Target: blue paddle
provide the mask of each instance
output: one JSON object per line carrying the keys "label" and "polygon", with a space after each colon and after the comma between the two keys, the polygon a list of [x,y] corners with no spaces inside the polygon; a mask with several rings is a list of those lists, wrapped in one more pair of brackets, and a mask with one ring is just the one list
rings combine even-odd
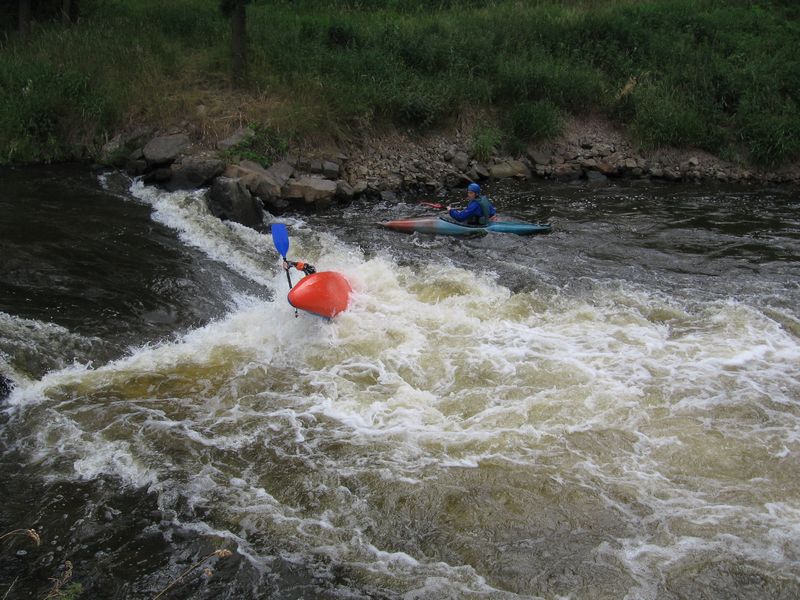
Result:
{"label": "blue paddle", "polygon": [[[286,266],[287,258],[286,258],[289,248],[289,241],[288,232],[285,225],[280,223],[273,223],[271,226],[271,232],[273,239],[274,246],[284,260],[284,267],[286,271],[287,279],[290,291],[292,288],[292,283],[289,270]],[[297,318],[298,314],[297,309],[295,309],[295,315]]]}
{"label": "blue paddle", "polygon": [[275,247],[283,259],[286,260],[286,256],[289,249],[289,243],[288,232],[285,225],[280,223],[273,223],[271,226],[271,231]]}

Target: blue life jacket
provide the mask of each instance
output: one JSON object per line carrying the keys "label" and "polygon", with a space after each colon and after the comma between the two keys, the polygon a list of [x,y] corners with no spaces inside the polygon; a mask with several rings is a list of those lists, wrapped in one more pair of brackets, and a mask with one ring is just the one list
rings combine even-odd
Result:
{"label": "blue life jacket", "polygon": [[449,210],[449,215],[456,220],[471,225],[475,225],[484,226],[488,224],[490,217],[494,215],[496,211],[487,196],[484,195],[472,200],[462,212],[455,209]]}

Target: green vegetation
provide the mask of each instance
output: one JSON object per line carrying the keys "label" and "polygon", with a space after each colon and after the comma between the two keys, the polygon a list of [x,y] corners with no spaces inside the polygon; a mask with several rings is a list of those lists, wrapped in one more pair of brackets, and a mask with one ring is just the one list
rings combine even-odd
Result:
{"label": "green vegetation", "polygon": [[260,123],[256,123],[249,126],[253,134],[249,136],[231,148],[225,151],[224,155],[231,159],[247,159],[258,163],[265,167],[269,166],[286,154],[288,150],[288,140],[277,131],[270,127]]}
{"label": "green vegetation", "polygon": [[502,131],[494,127],[488,127],[479,125],[473,130],[471,142],[471,153],[480,161],[486,162],[492,156],[492,152],[499,146],[503,138]]}
{"label": "green vegetation", "polygon": [[[58,22],[39,22],[26,40],[11,31],[0,45],[0,163],[63,159],[82,146],[90,153],[115,129],[136,122],[168,123],[195,119],[198,104],[206,106],[201,128],[218,123],[266,121],[284,136],[320,132],[346,134],[351,127],[385,124],[426,128],[444,124],[468,110],[500,115],[496,123],[486,123],[484,132],[497,125],[511,148],[558,134],[567,115],[602,113],[623,126],[645,147],[673,145],[699,148],[728,156],[742,156],[760,166],[773,166],[800,159],[800,10],[795,3],[776,0],[529,0],[253,0],[247,10],[249,66],[246,90],[230,90],[230,26],[215,0],[81,0],[81,18],[70,28]],[[488,141],[472,140],[483,152]]]}

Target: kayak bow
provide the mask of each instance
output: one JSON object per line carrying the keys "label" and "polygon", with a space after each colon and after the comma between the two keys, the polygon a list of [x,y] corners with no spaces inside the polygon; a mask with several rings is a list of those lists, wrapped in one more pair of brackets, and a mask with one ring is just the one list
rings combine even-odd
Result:
{"label": "kayak bow", "polygon": [[351,288],[346,278],[338,272],[324,271],[309,275],[301,279],[289,292],[287,297],[290,304],[295,308],[326,318],[332,318],[348,308]]}

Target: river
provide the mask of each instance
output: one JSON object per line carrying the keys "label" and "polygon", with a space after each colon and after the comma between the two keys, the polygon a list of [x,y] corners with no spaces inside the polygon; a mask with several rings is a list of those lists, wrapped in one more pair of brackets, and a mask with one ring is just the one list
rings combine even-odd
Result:
{"label": "river", "polygon": [[[0,533],[35,528],[41,544],[20,532],[0,540],[0,593],[3,599],[43,598],[59,579],[82,586],[81,598],[199,598],[556,599],[798,598],[800,589],[800,202],[797,189],[627,183],[572,185],[541,182],[491,184],[488,191],[502,213],[553,224],[553,233],[533,237],[493,234],[465,239],[401,234],[374,226],[387,218],[427,213],[412,200],[395,205],[360,201],[326,213],[266,215],[288,225],[291,257],[346,274],[355,290],[350,309],[331,322],[293,311],[285,300],[288,285],[270,236],[210,217],[199,193],[166,193],[122,177],[69,166],[0,171],[0,371],[15,384],[0,406],[0,479],[3,485]],[[458,203],[458,196],[414,199]]]}

